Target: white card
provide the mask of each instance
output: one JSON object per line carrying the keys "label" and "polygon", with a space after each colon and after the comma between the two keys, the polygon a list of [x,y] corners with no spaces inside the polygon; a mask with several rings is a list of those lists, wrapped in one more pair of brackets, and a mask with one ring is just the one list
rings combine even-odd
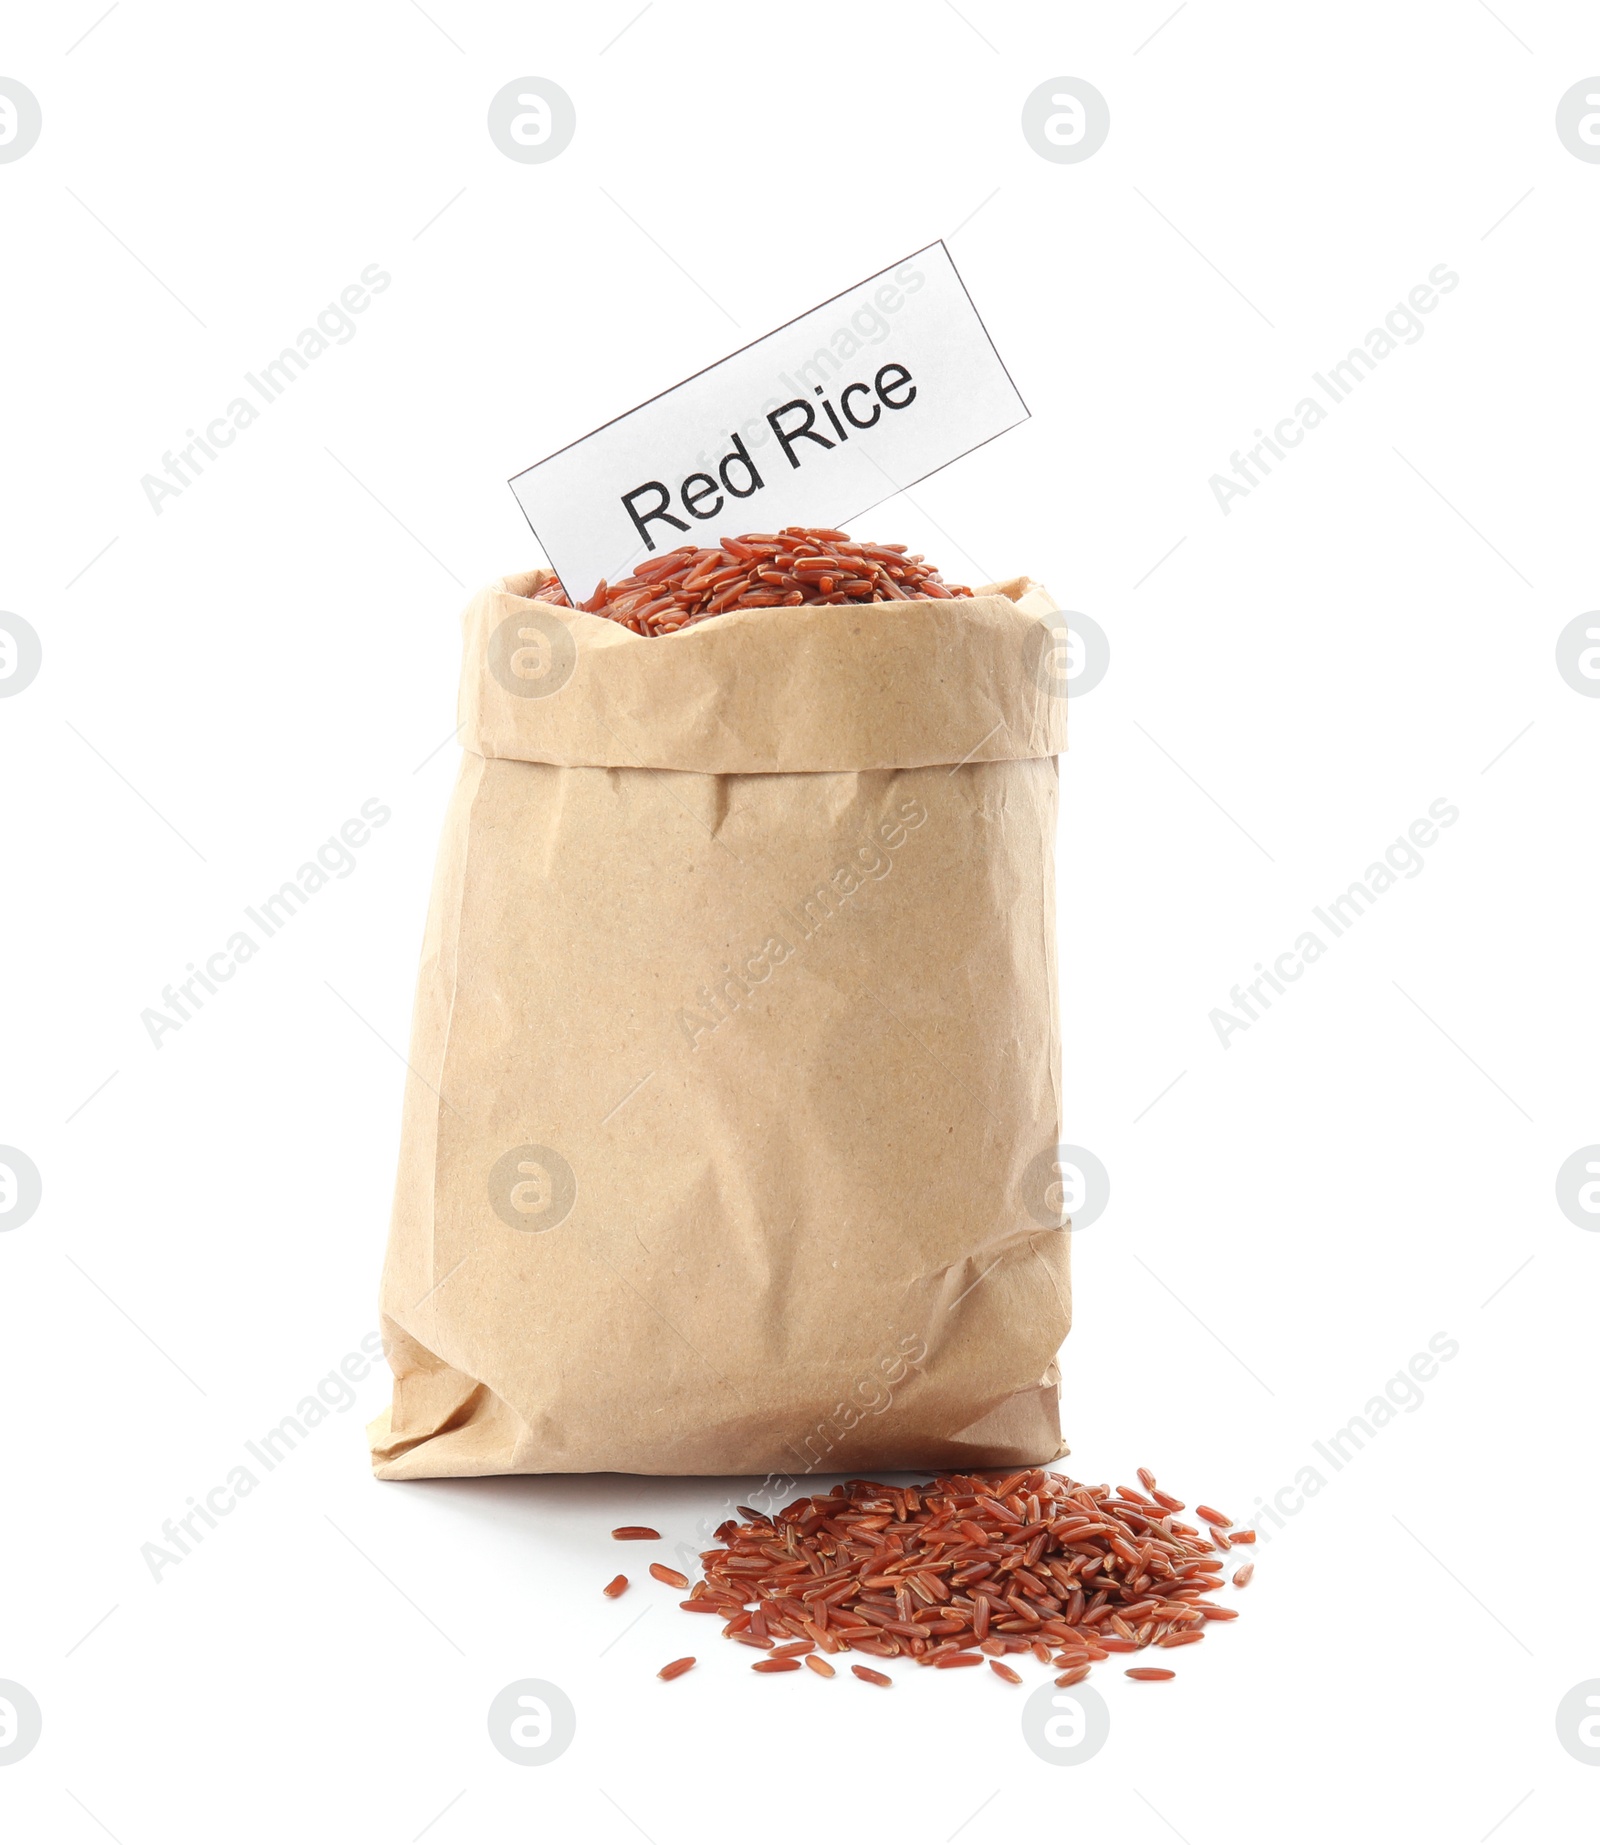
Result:
{"label": "white card", "polygon": [[688,544],[714,546],[721,536],[799,525],[837,528],[1029,417],[941,240],[855,286],[521,472],[510,484],[548,558],[574,601],[589,597],[601,579],[617,581],[646,558]]}

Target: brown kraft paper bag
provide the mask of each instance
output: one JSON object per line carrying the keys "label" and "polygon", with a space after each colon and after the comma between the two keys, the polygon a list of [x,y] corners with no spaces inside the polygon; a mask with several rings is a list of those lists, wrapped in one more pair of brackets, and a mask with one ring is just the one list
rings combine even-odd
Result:
{"label": "brown kraft paper bag", "polygon": [[957,600],[736,611],[652,640],[601,617],[537,602],[538,570],[481,591],[464,611],[463,764],[445,824],[422,957],[381,1314],[394,1403],[370,1428],[375,1473],[384,1478],[588,1471],[772,1475],[1039,1464],[1061,1455],[1056,1355],[1070,1324],[1067,1234],[1055,1161],[1061,1105],[1054,896],[1057,754],[1065,747],[1065,703],[1051,668],[1063,626],[1047,593],[1022,578]]}

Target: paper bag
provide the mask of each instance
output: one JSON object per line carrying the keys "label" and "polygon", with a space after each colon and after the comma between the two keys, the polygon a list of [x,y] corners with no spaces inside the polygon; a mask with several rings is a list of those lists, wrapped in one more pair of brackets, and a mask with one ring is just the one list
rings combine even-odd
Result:
{"label": "paper bag", "polygon": [[464,611],[463,764],[445,826],[423,952],[381,1313],[394,1402],[369,1431],[381,1478],[609,1470],[643,1474],[804,1474],[1038,1464],[1060,1455],[1057,1352],[1069,1328],[1068,1239],[1054,1152],[1061,1138],[1053,851],[1065,711],[1050,597],[1023,579],[958,600],[737,611],[655,640],[589,614],[539,603],[539,571],[496,582]]}

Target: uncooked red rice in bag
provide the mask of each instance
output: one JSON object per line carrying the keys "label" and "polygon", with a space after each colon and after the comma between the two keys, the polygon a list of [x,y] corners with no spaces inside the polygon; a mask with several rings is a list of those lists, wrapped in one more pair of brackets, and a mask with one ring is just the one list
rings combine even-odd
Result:
{"label": "uncooked red rice in bag", "polygon": [[461,770],[446,820],[424,941],[382,1311],[395,1398],[371,1429],[375,1470],[385,1478],[513,1472],[759,1473],[797,1481],[813,1471],[1032,1465],[1060,1454],[1056,1353],[1069,1327],[1066,1235],[1055,1155],[1061,1132],[1053,853],[1063,716],[1053,602],[1025,578],[966,592],[896,548],[792,530],[659,557],[574,610],[546,570],[510,577],[477,594],[465,610]]}

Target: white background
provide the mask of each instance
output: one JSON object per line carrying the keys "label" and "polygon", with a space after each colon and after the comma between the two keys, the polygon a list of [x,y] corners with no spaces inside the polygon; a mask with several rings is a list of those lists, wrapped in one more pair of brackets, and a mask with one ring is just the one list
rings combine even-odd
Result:
{"label": "white background", "polygon": [[[6,883],[0,1137],[37,1161],[45,1202],[0,1242],[6,1500],[0,1672],[39,1699],[44,1738],[0,1777],[8,1837],[57,1840],[363,1839],[680,1841],[818,1824],[980,1845],[1041,1825],[1133,1840],[1578,1838],[1600,1784],[1556,1739],[1557,1701],[1600,1670],[1593,1587],[1593,1281],[1600,1243],[1556,1208],[1557,1167],[1600,1135],[1594,1076],[1597,702],[1557,675],[1556,634],[1593,606],[1599,177],[1555,136],[1557,98],[1600,68],[1594,9],[1541,0],[1095,6],[901,4],[500,6],[468,0],[243,8],[91,1],[14,11],[0,67],[41,99],[39,145],[0,172],[5,348],[0,599],[43,636],[40,678],[0,708]],[[652,1519],[678,1541],[738,1483],[560,1479],[377,1486],[360,1424],[384,1399],[377,1374],[159,1584],[139,1554],[373,1328],[417,952],[437,830],[452,777],[458,610],[470,586],[539,561],[505,479],[597,423],[938,235],[949,244],[1034,420],[875,513],[864,536],[910,541],[957,578],[1033,574],[1110,635],[1111,671],[1073,710],[1060,860],[1068,1134],[1106,1162],[1111,1204],[1074,1242],[1079,1320],[1062,1358],[1071,1469],[1094,1482],[1152,1465],[1167,1486],[1249,1515],[1441,1331],[1460,1355],[1262,1549],[1242,1617],[1152,1687],[1099,1668],[1113,1731],[1091,1763],[1054,1768],[1023,1746],[1018,1694],[987,1675],[903,1674],[895,1689],[749,1675],[747,1657],[654,1590],[604,1602],[615,1522]],[[139,1015],[372,796],[394,813],[338,880],[158,1052]],[[374,261],[394,278],[357,325],[158,517],[139,480]],[[1222,515],[1206,482],[1443,261],[1461,286],[1262,486]],[[1207,1016],[1441,796],[1461,817],[1400,885],[1225,1051]],[[554,1680],[578,1707],[577,1742],[549,1767],[514,1767],[488,1745],[488,1701],[518,1677]],[[525,73],[561,83],[578,109],[574,143],[550,165],[514,165],[485,133],[488,98]],[[1107,144],[1080,166],[1039,159],[1019,131],[1027,94],[1064,73],[1098,85],[1112,109]],[[672,1686],[654,1668],[692,1648],[703,1665]]]}

